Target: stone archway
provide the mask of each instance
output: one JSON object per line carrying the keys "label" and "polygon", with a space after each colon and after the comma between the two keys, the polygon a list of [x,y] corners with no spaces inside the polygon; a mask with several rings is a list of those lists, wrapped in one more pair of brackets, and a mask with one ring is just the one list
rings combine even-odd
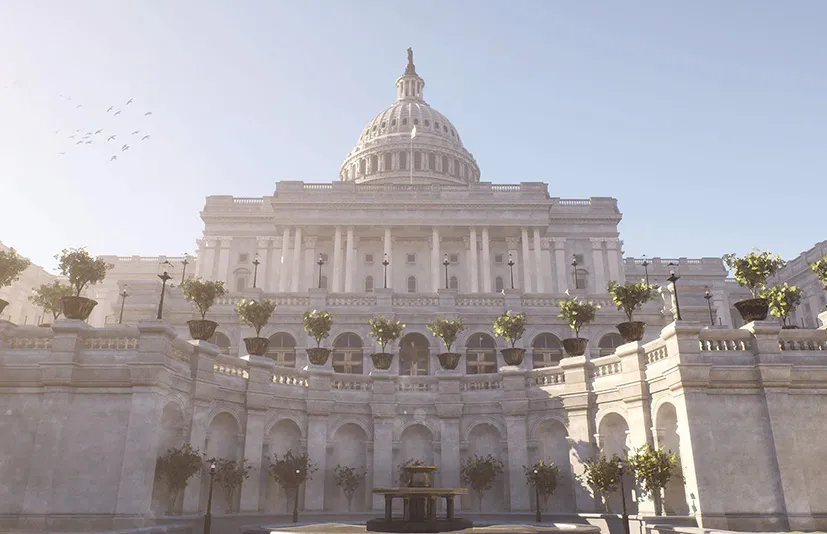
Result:
{"label": "stone archway", "polygon": [[[345,423],[337,429],[332,437],[328,450],[325,478],[325,511],[348,512],[346,497],[341,489],[335,486],[335,469],[337,465],[352,467],[358,471],[368,472],[368,460],[369,460],[365,446],[368,440],[368,436],[362,427],[354,423]],[[370,510],[370,500],[368,490],[368,480],[366,477],[353,496],[351,512],[364,512]],[[321,472],[313,476],[321,476]]]}
{"label": "stone archway", "polygon": [[[541,508],[542,512],[559,513],[576,513],[576,509],[574,493],[575,482],[570,462],[570,448],[567,431],[564,425],[557,420],[550,419],[541,422],[534,431],[533,439],[529,451],[530,464],[534,464],[542,460],[547,463],[553,461],[558,468],[560,473],[557,487],[553,495],[548,498],[547,508],[543,508],[544,504],[541,498]],[[531,510],[536,510],[535,499],[532,492]]]}
{"label": "stone archway", "polygon": [[[184,416],[180,405],[175,402],[168,402],[162,411],[161,424],[158,435],[158,455],[164,455],[167,450],[181,446],[184,442]],[[160,473],[156,469],[153,485],[151,510],[158,515],[166,515],[169,511],[169,502],[171,498],[164,483],[161,478]],[[183,494],[178,497],[174,512],[180,512],[183,507]]]}
{"label": "stone archway", "polygon": [[[240,460],[242,453],[240,439],[240,427],[235,417],[227,412],[221,412],[216,415],[210,423],[207,434],[207,442],[204,453],[206,459],[217,458],[229,460]],[[213,487],[213,500],[212,505],[217,514],[231,510],[237,510],[240,497],[240,488],[236,489],[230,501],[224,491],[219,485]],[[207,504],[209,477],[203,477],[203,484],[201,494],[201,509],[205,510]]]}
{"label": "stone archway", "polygon": [[[489,454],[503,462],[504,471],[495,481],[491,489],[484,496],[483,503],[485,511],[501,512],[506,510],[506,504],[509,500],[508,488],[510,475],[523,477],[522,473],[509,473],[507,458],[503,450],[503,437],[499,430],[493,425],[488,423],[481,423],[474,426],[468,434],[466,450],[461,454],[463,464],[470,457],[476,455],[485,457]],[[462,509],[479,512],[479,503],[478,496],[470,492],[462,498]]]}
{"label": "stone archway", "polygon": [[402,338],[399,343],[399,375],[428,375],[430,370],[429,367],[429,349],[430,345],[426,337],[419,333],[409,333]]}
{"label": "stone archway", "polygon": [[[264,511],[278,513],[292,513],[292,500],[288,503],[284,491],[269,474],[269,466],[274,454],[281,456],[291,450],[296,454],[304,452],[301,429],[292,419],[282,419],[274,424],[265,438],[265,444],[262,450],[262,460],[261,467],[262,477],[260,489],[260,495],[264,496],[263,502],[260,506]],[[300,494],[299,499],[299,507],[301,508],[304,500]]]}
{"label": "stone archway", "polygon": [[[601,453],[607,457],[617,454],[623,459],[631,450],[628,444],[628,438],[629,426],[624,417],[617,413],[612,412],[607,414],[600,420],[598,428],[598,445]],[[626,504],[628,513],[637,513],[637,503],[635,499],[634,478],[629,474],[625,474],[624,479]],[[622,509],[622,504],[619,490],[608,497],[611,513],[620,513]],[[598,504],[602,509],[602,501],[598,499]]]}
{"label": "stone archway", "polygon": [[[666,402],[658,408],[655,427],[656,431],[656,446],[679,454],[679,459],[675,470],[678,475],[682,475],[682,465],[680,459],[680,438],[677,432],[678,423],[676,410],[673,404]],[[687,501],[684,483],[678,477],[673,477],[667,485],[663,493],[663,511],[665,515],[689,515],[689,506]]]}

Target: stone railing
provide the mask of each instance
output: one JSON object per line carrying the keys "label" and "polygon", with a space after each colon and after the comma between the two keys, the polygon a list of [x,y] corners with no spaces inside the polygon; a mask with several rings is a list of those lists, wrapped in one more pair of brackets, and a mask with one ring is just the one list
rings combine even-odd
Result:
{"label": "stone railing", "polygon": [[827,351],[827,330],[787,329],[779,331],[779,349],[784,352],[791,351],[803,351],[807,352],[820,351]]}
{"label": "stone railing", "polygon": [[376,296],[364,295],[328,295],[326,299],[326,304],[329,306],[354,306],[359,307],[372,306],[376,306],[377,302]]}
{"label": "stone railing", "polygon": [[657,340],[653,343],[648,344],[644,347],[645,353],[646,364],[650,365],[667,358],[668,356],[668,351],[666,346],[662,340]]}
{"label": "stone railing", "polygon": [[505,298],[501,296],[459,296],[456,299],[456,306],[461,307],[500,307],[505,305]]}
{"label": "stone railing", "polygon": [[437,378],[433,376],[399,376],[397,379],[396,391],[401,392],[434,392],[438,390]]}
{"label": "stone railing", "polygon": [[709,329],[701,330],[699,337],[699,346],[701,351],[710,352],[746,352],[751,350],[753,339],[752,335],[749,331],[743,330],[715,329]]}
{"label": "stone railing", "polygon": [[498,374],[480,374],[478,375],[465,375],[461,377],[460,386],[460,392],[476,391],[495,390],[501,389],[502,376]]}
{"label": "stone railing", "polygon": [[244,379],[248,379],[249,375],[246,369],[247,365],[246,361],[223,354],[219,354],[213,367],[214,372],[234,377],[239,377]]}
{"label": "stone railing", "polygon": [[565,384],[565,377],[564,370],[559,367],[548,367],[529,371],[526,381],[526,387],[539,386],[544,386],[561,384]]}
{"label": "stone railing", "polygon": [[18,327],[17,332],[11,336],[8,342],[9,349],[14,350],[51,350],[52,346],[53,332],[52,328],[38,327]]}
{"label": "stone railing", "polygon": [[587,207],[591,206],[591,200],[587,199],[559,199],[556,203],[557,205],[565,207]]}
{"label": "stone railing", "polygon": [[306,388],[308,387],[308,382],[305,372],[294,368],[286,367],[276,367],[272,379],[273,384]]}
{"label": "stone railing", "polygon": [[594,377],[598,378],[622,373],[622,365],[619,357],[613,354],[592,360],[594,367]]}
{"label": "stone railing", "polygon": [[264,203],[264,198],[255,198],[235,197],[232,202],[237,205],[260,205]]}
{"label": "stone railing", "polygon": [[435,296],[414,296],[394,295],[392,303],[394,307],[437,307],[439,304],[439,299]]}
{"label": "stone railing", "polygon": [[341,391],[373,391],[373,383],[371,377],[366,375],[335,374],[331,382],[331,389]]}
{"label": "stone railing", "polygon": [[84,345],[86,349],[93,350],[137,350],[139,347],[139,339],[137,336],[133,337],[109,336],[95,336],[84,339]]}

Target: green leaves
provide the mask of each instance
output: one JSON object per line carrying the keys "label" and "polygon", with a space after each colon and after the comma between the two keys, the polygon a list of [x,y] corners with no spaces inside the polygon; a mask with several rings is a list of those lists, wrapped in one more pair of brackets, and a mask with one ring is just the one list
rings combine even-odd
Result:
{"label": "green leaves", "polygon": [[756,252],[752,252],[742,257],[731,254],[724,254],[723,260],[727,267],[734,270],[734,276],[740,285],[750,290],[753,298],[757,298],[760,291],[765,288],[767,279],[776,274],[784,267],[786,263],[779,254],[772,255],[769,251],[761,252],[756,249]]}
{"label": "green leaves", "polygon": [[186,300],[194,303],[199,310],[203,320],[206,314],[215,302],[216,298],[225,295],[224,281],[209,281],[198,278],[189,278],[180,285],[184,296]]}
{"label": "green leaves", "polygon": [[586,302],[581,300],[577,297],[573,297],[560,302],[560,313],[558,317],[564,318],[569,326],[575,331],[575,335],[579,338],[579,331],[583,326],[595,320],[596,312],[601,307],[591,302]]}
{"label": "green leaves", "polygon": [[480,509],[482,509],[482,500],[486,491],[490,490],[494,482],[499,475],[503,473],[503,464],[501,461],[489,454],[485,457],[475,455],[467,458],[461,466],[461,479],[462,483],[478,493],[480,504]]}
{"label": "green leaves", "polygon": [[791,286],[785,282],[782,286],[775,285],[769,289],[762,292],[760,297],[768,299],[771,315],[781,318],[784,325],[787,325],[788,316],[793,312],[800,303],[803,295],[802,290],[795,286]]}
{"label": "green leaves", "polygon": [[320,311],[314,310],[311,312],[305,312],[303,316],[304,329],[306,333],[316,340],[318,348],[320,346],[321,340],[326,339],[329,335],[333,322],[333,316],[326,311]]}
{"label": "green leaves", "polygon": [[94,258],[83,248],[65,249],[60,254],[55,256],[59,261],[59,269],[63,275],[68,276],[70,284],[74,289],[76,296],[80,296],[82,291],[89,285],[93,285],[105,278],[107,270],[111,269],[115,266],[107,263],[101,258]]}
{"label": "green leaves", "polygon": [[200,450],[193,448],[188,442],[180,447],[167,450],[165,454],[159,457],[157,463],[157,468],[161,476],[171,493],[175,495],[187,486],[188,480],[202,469],[203,462]]}
{"label": "green leaves", "polygon": [[459,333],[465,329],[461,318],[455,319],[434,319],[425,326],[431,332],[433,336],[440,338],[446,346],[447,351],[450,352],[451,347],[456,340]]}
{"label": "green leaves", "polygon": [[270,474],[279,485],[287,492],[293,492],[298,491],[299,486],[308,479],[312,478],[311,476],[317,469],[316,465],[311,462],[307,453],[305,452],[299,455],[294,455],[291,449],[282,458],[277,454],[273,454],[273,460],[270,462],[269,469]]}
{"label": "green leaves", "polygon": [[244,299],[238,303],[236,309],[239,316],[243,322],[253,327],[256,331],[256,336],[260,338],[260,331],[268,322],[272,314],[275,310],[276,304],[267,299],[260,301]]}
{"label": "green leaves", "polygon": [[370,335],[375,338],[382,348],[383,353],[387,345],[399,338],[406,325],[399,321],[389,320],[382,316],[378,316],[368,320],[371,327]]}
{"label": "green leaves", "polygon": [[29,300],[34,304],[44,309],[44,311],[53,315],[53,319],[57,320],[62,313],[63,309],[62,304],[62,298],[68,296],[72,296],[72,287],[64,285],[60,281],[55,281],[51,284],[44,284],[34,291],[33,295],[29,296]]}
{"label": "green leaves", "polygon": [[588,485],[592,487],[603,495],[606,508],[608,512],[608,495],[617,491],[623,471],[622,460],[617,454],[613,454],[610,459],[601,454],[595,459],[586,460],[584,464],[584,475],[580,478]]}
{"label": "green leaves", "polygon": [[348,502],[348,511],[350,511],[351,503],[354,493],[363,482],[367,474],[365,470],[357,471],[354,467],[337,465],[334,470],[334,482],[336,486],[342,489]]}
{"label": "green leaves", "polygon": [[13,247],[8,251],[0,251],[0,288],[8,286],[17,281],[22,273],[31,265],[30,260],[19,255]]}
{"label": "green leaves", "polygon": [[613,280],[608,283],[608,292],[612,295],[613,301],[619,310],[623,310],[626,314],[629,322],[632,321],[633,312],[640,308],[654,296],[654,287],[643,280],[639,282],[626,282],[623,286]]}
{"label": "green leaves", "polygon": [[673,477],[682,478],[676,471],[679,456],[671,451],[666,452],[662,448],[654,449],[651,445],[647,444],[634,451],[627,461],[643,491],[652,495],[659,495],[660,490],[664,488]]}
{"label": "green leaves", "polygon": [[[827,255],[818,260],[812,263],[810,263],[810,267],[824,287],[827,289]],[[0,286],[2,286],[1,282]]]}
{"label": "green leaves", "polygon": [[544,463],[542,460],[530,466],[523,466],[525,476],[528,484],[535,486],[541,495],[545,498],[552,494],[556,488],[561,475],[558,467],[554,462]]}
{"label": "green leaves", "polygon": [[207,461],[216,463],[216,472],[215,479],[224,489],[228,497],[231,497],[235,489],[241,486],[244,480],[249,478],[249,472],[253,467],[245,457],[241,461],[229,460],[221,458],[217,459],[214,458]]}
{"label": "green leaves", "polygon": [[521,338],[525,331],[526,325],[526,315],[521,313],[515,315],[510,309],[500,316],[496,318],[493,324],[493,332],[495,336],[502,338],[511,343],[513,349],[517,341]]}

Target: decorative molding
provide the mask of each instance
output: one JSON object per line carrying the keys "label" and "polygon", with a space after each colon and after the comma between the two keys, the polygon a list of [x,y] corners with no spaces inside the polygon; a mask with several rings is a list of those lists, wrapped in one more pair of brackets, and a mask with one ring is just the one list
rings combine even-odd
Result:
{"label": "decorative molding", "polygon": [[303,242],[304,246],[306,249],[315,248],[317,243],[318,237],[316,236],[307,236],[303,238]]}
{"label": "decorative molding", "polygon": [[516,237],[506,237],[505,239],[506,241],[507,247],[509,251],[513,250],[517,250],[520,242],[520,238]]}
{"label": "decorative molding", "polygon": [[233,239],[232,237],[219,237],[221,238],[217,238],[220,243],[220,247],[223,248],[228,248],[231,246]]}
{"label": "decorative molding", "polygon": [[270,237],[261,237],[256,239],[257,247],[259,249],[268,249],[272,241]]}

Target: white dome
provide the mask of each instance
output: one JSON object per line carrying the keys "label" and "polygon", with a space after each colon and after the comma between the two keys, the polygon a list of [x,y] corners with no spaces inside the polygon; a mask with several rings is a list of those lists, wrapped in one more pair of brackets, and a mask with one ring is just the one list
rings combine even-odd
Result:
{"label": "white dome", "polygon": [[[397,100],[390,107],[374,117],[363,130],[354,149],[347,157],[340,170],[340,180],[361,183],[377,181],[404,183],[451,183],[466,184],[480,181],[480,171],[471,153],[466,150],[456,129],[446,117],[427,104],[422,98],[425,81],[416,74],[412,59],[412,52],[409,48],[408,55],[409,60],[405,73],[396,80]],[[412,152],[414,167],[412,177],[410,163]],[[412,140],[414,127],[417,132]]]}

